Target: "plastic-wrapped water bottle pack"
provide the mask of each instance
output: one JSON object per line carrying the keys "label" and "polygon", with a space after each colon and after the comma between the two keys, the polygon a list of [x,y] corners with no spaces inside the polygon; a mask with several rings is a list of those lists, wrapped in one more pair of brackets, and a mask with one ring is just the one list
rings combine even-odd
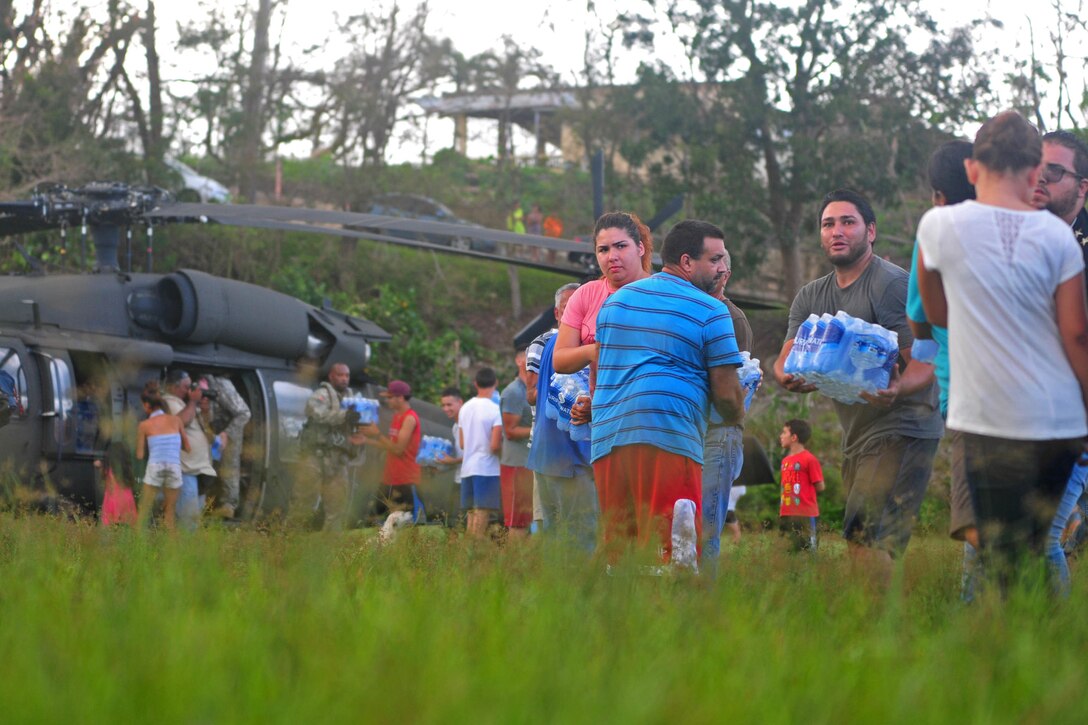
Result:
{"label": "plastic-wrapped water bottle pack", "polygon": [[440,465],[440,459],[447,456],[452,457],[453,453],[453,447],[452,442],[447,439],[441,437],[424,435],[421,439],[420,448],[416,460],[420,465],[433,466]]}
{"label": "plastic-wrapped water bottle pack", "polygon": [[816,385],[820,392],[840,402],[850,404],[867,402],[859,395],[862,391],[871,393],[887,387],[898,358],[898,333],[838,311],[834,316],[826,313],[822,316],[812,315],[799,327],[790,353],[784,365],[785,373],[802,377],[806,382]]}
{"label": "plastic-wrapped water bottle pack", "polygon": [[359,424],[375,424],[378,422],[379,402],[375,399],[367,398],[360,396],[355,396],[348,398],[344,398],[341,402],[341,409],[354,409],[359,413],[360,417]]}
{"label": "plastic-wrapped water bottle pack", "polygon": [[569,433],[573,441],[581,441],[590,440],[590,423],[573,425],[571,421],[571,409],[579,398],[589,397],[589,368],[587,367],[574,374],[553,373],[549,382],[547,403],[545,407],[545,413],[548,418],[555,421],[558,428]]}
{"label": "plastic-wrapped water bottle pack", "polygon": [[749,409],[756,390],[758,388],[762,375],[760,367],[760,360],[751,357],[747,351],[741,351],[740,355],[743,361],[741,366],[737,371],[741,384],[746,390],[744,405],[746,411]]}

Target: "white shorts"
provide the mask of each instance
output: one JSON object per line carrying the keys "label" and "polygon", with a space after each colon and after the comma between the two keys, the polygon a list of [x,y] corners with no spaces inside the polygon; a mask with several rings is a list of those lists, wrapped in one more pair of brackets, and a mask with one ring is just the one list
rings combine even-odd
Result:
{"label": "white shorts", "polygon": [[181,488],[183,482],[181,465],[173,463],[148,463],[145,474],[144,483],[150,486],[160,488],[177,489]]}

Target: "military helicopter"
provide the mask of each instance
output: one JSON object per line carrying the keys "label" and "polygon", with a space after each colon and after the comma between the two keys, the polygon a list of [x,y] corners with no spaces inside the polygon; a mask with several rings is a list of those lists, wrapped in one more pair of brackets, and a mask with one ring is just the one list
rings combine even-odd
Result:
{"label": "military helicopter", "polygon": [[[160,378],[169,367],[230,378],[253,412],[244,444],[243,496],[253,502],[250,512],[283,509],[289,498],[288,470],[299,455],[298,434],[305,420],[304,405],[313,387],[334,363],[346,361],[356,377],[370,359],[371,345],[390,341],[390,334],[368,320],[310,304],[269,289],[187,268],[159,274],[151,271],[154,229],[168,223],[244,226],[339,235],[477,257],[582,276],[588,272],[585,243],[462,225],[347,212],[264,206],[179,203],[165,190],[96,182],[73,190],[60,185],[39,188],[28,201],[0,203],[0,237],[49,230],[80,230],[81,258],[91,244],[95,257],[91,273],[0,277],[0,383],[10,379],[13,414],[8,425],[0,429],[0,454],[10,478],[94,512],[101,498],[94,467],[112,441],[133,441],[140,391],[147,380]],[[440,409],[424,401],[413,401],[426,434],[450,438],[450,423]],[[132,271],[133,234],[143,231],[147,241],[147,271]],[[519,257],[514,249],[529,246],[550,250],[543,260]],[[369,455],[362,478],[376,481],[381,455]],[[379,387],[358,377],[352,385],[371,398]],[[469,236],[489,243],[485,245],[456,244]],[[438,500],[435,505],[456,511],[456,503]],[[128,269],[122,269],[118,256],[127,249]]]}

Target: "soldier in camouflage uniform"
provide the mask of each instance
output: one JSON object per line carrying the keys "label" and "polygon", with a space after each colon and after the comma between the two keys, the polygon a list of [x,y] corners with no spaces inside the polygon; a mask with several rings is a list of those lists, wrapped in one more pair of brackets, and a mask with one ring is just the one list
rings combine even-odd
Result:
{"label": "soldier in camouflage uniform", "polygon": [[311,513],[319,490],[325,513],[324,530],[339,530],[343,528],[350,491],[349,465],[353,462],[356,452],[349,439],[352,429],[359,419],[357,411],[341,409],[341,400],[354,394],[349,387],[350,371],[345,363],[336,363],[330,369],[327,381],[321,383],[306,402],[307,425],[315,428],[316,444],[308,452],[308,470],[295,478],[292,517],[296,520]]}
{"label": "soldier in camouflage uniform", "polygon": [[211,404],[211,429],[217,435],[226,434],[225,446],[222,451],[218,472],[221,488],[221,498],[215,511],[216,515],[233,519],[239,506],[240,490],[240,466],[243,442],[243,431],[251,416],[251,411],[229,378],[216,376],[207,376],[209,387],[217,394]]}

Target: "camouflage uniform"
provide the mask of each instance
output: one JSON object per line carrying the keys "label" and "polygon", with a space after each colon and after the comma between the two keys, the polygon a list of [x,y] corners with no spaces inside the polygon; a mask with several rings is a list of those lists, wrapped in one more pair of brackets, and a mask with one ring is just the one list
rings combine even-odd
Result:
{"label": "camouflage uniform", "polygon": [[[293,495],[292,518],[296,520],[309,515],[316,505],[318,490],[325,510],[324,530],[339,530],[343,528],[350,490],[350,477],[349,466],[354,458],[340,448],[329,446],[308,454],[308,470],[295,478]],[[332,430],[344,427],[348,410],[341,409],[341,399],[355,395],[350,388],[339,394],[330,382],[322,382],[307,401],[305,409],[309,424],[316,424]],[[342,430],[333,434],[342,435]]]}
{"label": "camouflage uniform", "polygon": [[240,465],[243,441],[243,431],[251,416],[251,411],[229,378],[208,376],[209,385],[217,394],[217,399],[211,402],[213,429],[215,433],[223,432],[227,433],[227,444],[222,453],[218,472],[221,484],[224,503],[236,510],[239,504],[240,488]]}

